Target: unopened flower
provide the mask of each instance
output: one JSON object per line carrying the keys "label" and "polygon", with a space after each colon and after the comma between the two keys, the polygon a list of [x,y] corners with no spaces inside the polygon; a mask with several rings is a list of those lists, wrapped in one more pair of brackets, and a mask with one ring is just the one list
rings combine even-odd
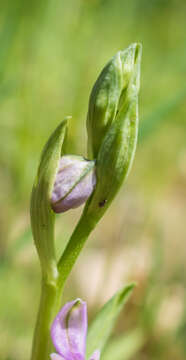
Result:
{"label": "unopened flower", "polygon": [[93,223],[97,223],[110,205],[130,171],[134,158],[136,147],[138,131],[138,98],[139,88],[141,55],[142,49],[140,44],[134,43],[124,50],[117,53],[110,61],[103,70],[97,80],[93,88],[90,98],[87,120],[88,138],[88,146],[90,155],[96,159],[96,171],[97,181],[94,193],[87,207],[87,211]]}
{"label": "unopened flower", "polygon": [[[141,53],[141,45],[138,43],[132,43],[127,49],[117,52],[115,56],[106,64],[95,83],[90,96],[87,118],[88,144],[89,157],[97,158],[105,136],[108,132],[112,124],[117,121],[117,118],[122,116],[124,121],[128,110],[135,95],[137,95],[139,90],[140,67]],[[123,107],[125,107],[125,111],[123,111]]]}
{"label": "unopened flower", "polygon": [[52,193],[51,201],[51,205],[54,212],[59,213],[64,212],[72,208],[76,208],[82,204],[88,199],[92,192],[96,183],[95,166],[95,162],[86,160],[82,156],[66,155],[62,156],[59,162],[59,166],[54,185]]}
{"label": "unopened flower", "polygon": [[[87,329],[87,307],[85,301],[84,303],[81,299],[77,299],[73,301],[66,303],[55,318],[51,328],[51,335],[54,346],[57,352],[50,355],[52,360],[85,360],[86,343]],[[99,350],[96,350],[92,355],[89,360],[99,360],[100,354]]]}

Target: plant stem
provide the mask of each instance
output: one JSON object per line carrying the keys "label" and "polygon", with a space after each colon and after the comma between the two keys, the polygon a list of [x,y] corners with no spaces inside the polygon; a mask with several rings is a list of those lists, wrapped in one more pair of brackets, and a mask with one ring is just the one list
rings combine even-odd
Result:
{"label": "plant stem", "polygon": [[52,345],[50,337],[50,327],[53,320],[55,316],[58,311],[60,304],[61,297],[61,293],[58,288],[58,287],[53,284],[47,284],[43,279],[42,283],[41,296],[40,303],[37,320],[34,335],[33,343],[31,360],[49,360],[49,354],[51,353]]}
{"label": "plant stem", "polygon": [[58,266],[58,278],[53,280],[53,282],[49,284],[44,280],[42,282],[42,286],[41,297],[36,326],[34,334],[33,347],[32,353],[31,360],[49,360],[49,356],[52,351],[52,345],[50,337],[50,330],[51,324],[60,308],[61,296],[64,285],[67,278],[73,266],[76,261],[78,256],[90,233],[93,229],[95,227],[95,223],[92,222],[90,217],[86,215],[84,211],[68,243],[66,248],[59,261]]}
{"label": "plant stem", "polygon": [[90,217],[86,215],[88,214],[84,211],[71,237],[58,263],[58,270],[59,274],[58,281],[58,286],[61,290],[62,291],[63,286],[77,259],[89,235],[94,228],[96,224],[92,222]]}

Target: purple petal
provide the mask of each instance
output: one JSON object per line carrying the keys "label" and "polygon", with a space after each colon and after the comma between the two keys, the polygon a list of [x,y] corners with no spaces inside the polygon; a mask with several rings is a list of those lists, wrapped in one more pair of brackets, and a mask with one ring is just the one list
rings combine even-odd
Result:
{"label": "purple petal", "polygon": [[51,359],[52,360],[63,360],[65,359],[58,354],[54,353],[53,353],[50,355]]}
{"label": "purple petal", "polygon": [[91,195],[96,183],[96,179],[94,171],[92,170],[76,185],[68,195],[66,198],[65,198],[60,202],[55,204],[53,207],[55,210],[55,212],[64,212],[70,209],[79,207],[81,205],[87,201],[87,200],[90,196]]}
{"label": "purple petal", "polygon": [[85,160],[82,156],[65,155],[61,158],[59,162],[59,166],[51,196],[51,205],[54,212],[59,213],[64,212],[70,209],[75,208],[81,205],[86,202],[89,197],[92,193],[94,189],[96,182],[95,165],[94,161]]}
{"label": "purple petal", "polygon": [[85,356],[85,349],[87,329],[87,312],[86,303],[79,299],[73,301],[66,304],[61,310],[56,317],[52,325],[51,330],[51,335],[53,343],[58,353],[67,360],[84,360]]}
{"label": "purple petal", "polygon": [[101,351],[98,350],[94,351],[94,352],[89,359],[90,360],[99,360],[100,358],[100,352]]}

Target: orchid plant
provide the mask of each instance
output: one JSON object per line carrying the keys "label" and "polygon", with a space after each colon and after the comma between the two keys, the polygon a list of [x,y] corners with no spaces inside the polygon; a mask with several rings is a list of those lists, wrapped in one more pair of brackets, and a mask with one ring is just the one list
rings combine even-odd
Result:
{"label": "orchid plant", "polygon": [[[87,119],[88,143],[88,160],[81,156],[65,154],[64,144],[67,140],[67,131],[68,117],[61,123],[50,137],[43,150],[32,192],[31,201],[31,222],[34,241],[40,260],[42,276],[42,285],[40,305],[34,336],[31,360],[48,360],[51,353],[52,345],[50,337],[50,328],[54,317],[58,314],[52,326],[52,339],[58,354],[51,354],[52,360],[85,360],[85,342],[87,327],[87,321],[86,304],[79,299],[66,304],[59,313],[63,288],[68,277],[89,235],[103,216],[129,173],[133,161],[136,148],[138,128],[138,98],[140,74],[141,50],[141,45],[136,43],[129,46],[126,50],[120,51],[112,58],[104,68],[95,83],[90,96]],[[107,340],[113,327],[115,319],[134,285],[130,285],[118,292],[103,308],[98,314],[89,330],[87,339],[88,357],[93,360],[97,360],[100,356],[98,351],[91,354],[95,349],[101,351]],[[57,261],[55,251],[55,214],[64,212],[84,204],[85,206],[79,221],[71,236],[61,257]]]}

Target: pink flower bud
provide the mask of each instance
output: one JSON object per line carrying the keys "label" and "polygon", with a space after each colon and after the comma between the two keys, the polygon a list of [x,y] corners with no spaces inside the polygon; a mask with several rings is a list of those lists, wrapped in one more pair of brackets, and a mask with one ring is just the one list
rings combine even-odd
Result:
{"label": "pink flower bud", "polygon": [[96,183],[95,166],[95,162],[87,160],[80,156],[66,155],[62,156],[59,162],[59,166],[54,185],[52,193],[51,201],[51,205],[54,212],[59,213],[64,212],[72,208],[75,208],[86,202],[89,197],[92,193]]}

